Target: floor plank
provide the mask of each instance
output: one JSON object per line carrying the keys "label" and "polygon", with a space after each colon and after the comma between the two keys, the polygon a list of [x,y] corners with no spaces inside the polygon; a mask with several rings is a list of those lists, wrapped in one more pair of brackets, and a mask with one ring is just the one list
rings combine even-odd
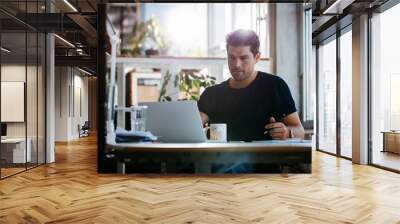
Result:
{"label": "floor plank", "polygon": [[313,152],[312,174],[216,175],[181,175],[177,176],[137,175],[100,175],[96,173],[96,138],[91,137],[68,143],[56,143],[56,163],[37,168],[0,181],[0,223],[400,223],[400,175],[369,166],[353,165],[350,161],[338,158],[319,152]]}

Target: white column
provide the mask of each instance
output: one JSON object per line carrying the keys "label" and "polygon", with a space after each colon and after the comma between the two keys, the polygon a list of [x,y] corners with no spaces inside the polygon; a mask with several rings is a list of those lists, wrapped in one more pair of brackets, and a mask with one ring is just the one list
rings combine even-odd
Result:
{"label": "white column", "polygon": [[353,32],[352,37],[352,63],[353,61],[352,71],[353,75],[352,80],[352,93],[353,97],[352,104],[352,159],[354,163],[363,164],[368,164],[368,75],[368,63],[367,59],[368,53],[368,43],[367,39],[368,33],[368,19],[367,15],[363,15],[353,20],[352,29]]}
{"label": "white column", "polygon": [[277,8],[276,4],[270,4],[269,7],[269,12],[268,17],[269,25],[268,29],[269,37],[269,41],[268,43],[270,52],[271,66],[271,72],[272,74],[276,74],[277,70],[277,59],[276,61],[277,53],[277,39],[276,35],[277,31]]}
{"label": "white column", "polygon": [[47,34],[46,39],[46,59],[47,63],[46,82],[47,87],[46,98],[47,96],[46,103],[47,103],[46,110],[46,163],[50,163],[55,162],[55,147],[54,143],[55,127],[55,54],[54,34]]}

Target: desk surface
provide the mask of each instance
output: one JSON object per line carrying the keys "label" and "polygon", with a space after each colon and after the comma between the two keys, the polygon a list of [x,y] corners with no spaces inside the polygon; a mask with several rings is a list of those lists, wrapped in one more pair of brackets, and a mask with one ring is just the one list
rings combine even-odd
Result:
{"label": "desk surface", "polygon": [[305,140],[298,141],[269,141],[247,142],[240,142],[218,143],[115,143],[107,144],[108,148],[115,150],[121,150],[133,152],[144,151],[149,152],[153,151],[162,152],[177,152],[181,151],[190,152],[233,152],[237,151],[244,152],[262,152],[297,151],[311,151],[311,141]]}
{"label": "desk surface", "polygon": [[388,134],[400,134],[400,131],[396,130],[397,131],[381,131],[381,133]]}
{"label": "desk surface", "polygon": [[[1,143],[15,143],[13,144],[23,142],[25,141],[25,138],[7,138],[5,139],[1,139]],[[29,137],[28,140],[29,142]]]}

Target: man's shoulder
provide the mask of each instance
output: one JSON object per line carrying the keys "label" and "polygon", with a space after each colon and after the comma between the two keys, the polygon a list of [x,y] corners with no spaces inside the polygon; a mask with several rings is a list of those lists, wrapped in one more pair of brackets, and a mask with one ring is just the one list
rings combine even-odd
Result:
{"label": "man's shoulder", "polygon": [[258,76],[259,76],[261,80],[273,81],[277,81],[282,80],[279,76],[264,72],[258,71]]}
{"label": "man's shoulder", "polygon": [[282,84],[287,83],[282,78],[276,75],[270,74],[271,73],[261,72],[259,71],[258,73],[259,79],[262,83],[270,85]]}
{"label": "man's shoulder", "polygon": [[213,92],[220,91],[226,88],[227,83],[226,82],[228,81],[224,81],[222,82],[206,88],[205,91],[209,92]]}

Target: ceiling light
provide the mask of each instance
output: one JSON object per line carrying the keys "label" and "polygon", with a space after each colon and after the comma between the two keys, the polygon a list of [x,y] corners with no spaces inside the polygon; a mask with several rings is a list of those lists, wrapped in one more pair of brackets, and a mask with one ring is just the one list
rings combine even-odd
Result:
{"label": "ceiling light", "polygon": [[68,45],[73,48],[75,48],[75,45],[74,45],[65,39],[60,36],[56,34],[53,35]]}
{"label": "ceiling light", "polygon": [[10,53],[12,51],[4,47],[1,47],[1,49],[0,47],[1,51],[3,51],[7,53]]}
{"label": "ceiling light", "polygon": [[322,14],[342,14],[344,9],[346,8],[354,2],[356,0],[336,0],[336,1],[323,11]]}
{"label": "ceiling light", "polygon": [[84,73],[90,76],[93,75],[87,71],[84,70],[78,67],[78,71],[79,70]]}
{"label": "ceiling light", "polygon": [[67,1],[69,0],[64,0],[64,4],[65,2],[74,12],[78,12],[78,10],[69,2]]}
{"label": "ceiling light", "polygon": [[335,6],[336,8],[336,6],[340,1],[341,0],[336,0],[336,1],[323,11],[322,14],[326,14],[330,12]]}

